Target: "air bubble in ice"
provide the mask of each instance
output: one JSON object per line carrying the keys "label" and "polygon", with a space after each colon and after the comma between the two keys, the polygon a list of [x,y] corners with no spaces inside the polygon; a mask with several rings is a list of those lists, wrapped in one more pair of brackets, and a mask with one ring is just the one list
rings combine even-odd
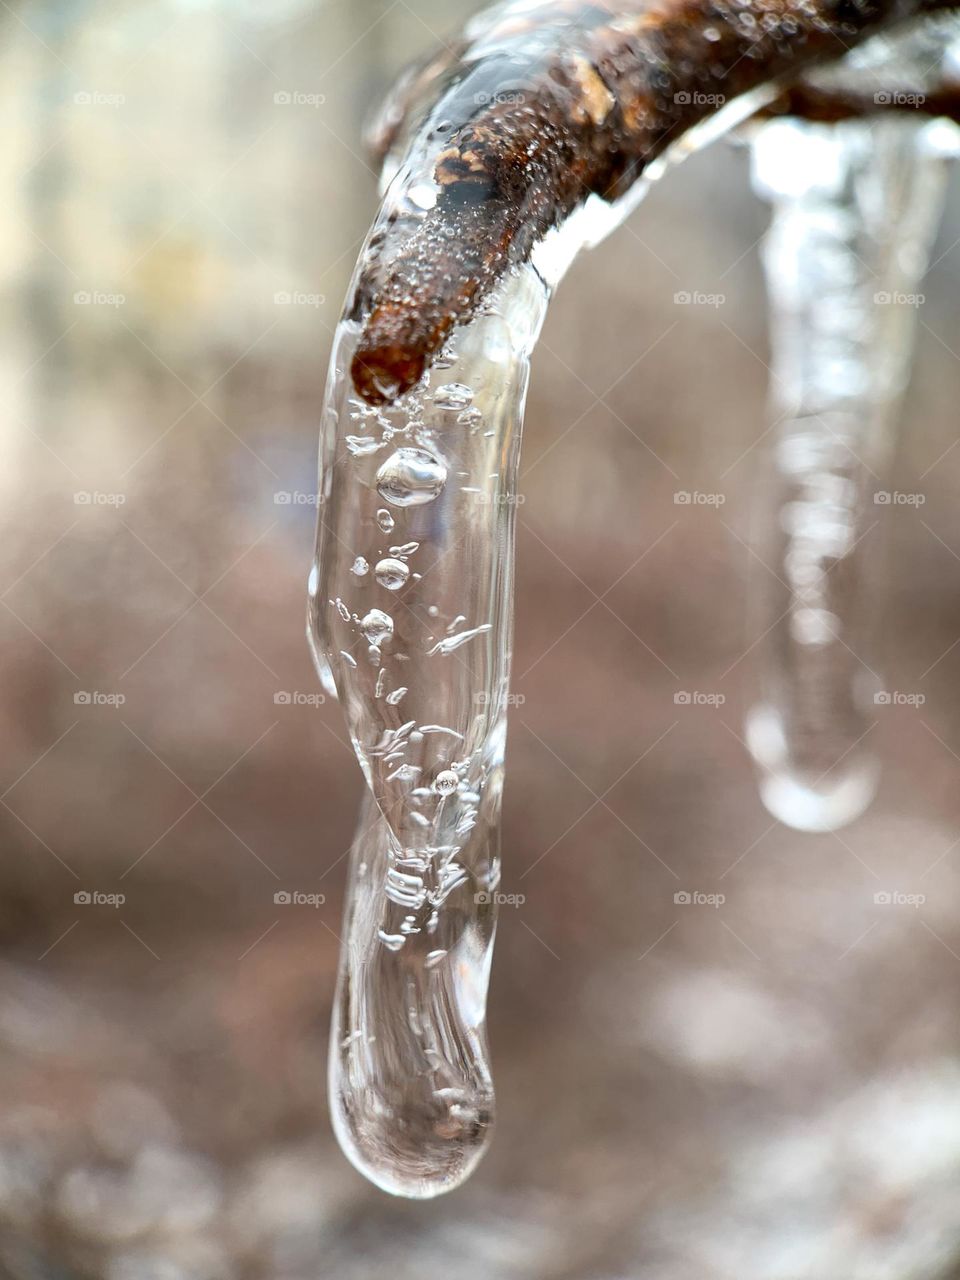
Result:
{"label": "air bubble in ice", "polygon": [[394,630],[394,623],[392,618],[381,610],[372,608],[363,618],[360,623],[361,630],[373,649],[378,649],[384,642],[392,637]]}
{"label": "air bubble in ice", "polygon": [[394,591],[399,590],[408,580],[410,572],[409,568],[403,560],[387,557],[377,563],[374,570],[376,579],[379,584],[389,590]]}
{"label": "air bubble in ice", "polygon": [[443,461],[425,449],[414,447],[402,447],[387,459],[377,472],[376,482],[379,495],[395,506],[404,507],[424,504],[434,500],[441,493],[447,477],[447,468]]}
{"label": "air bubble in ice", "polygon": [[433,395],[434,404],[441,409],[458,410],[465,410],[471,403],[474,395],[472,388],[460,383],[449,383],[436,388]]}
{"label": "air bubble in ice", "polygon": [[383,447],[383,442],[372,436],[347,435],[346,440],[348,451],[354,456],[364,456],[374,453]]}
{"label": "air bubble in ice", "polygon": [[434,785],[438,794],[445,796],[453,793],[457,788],[459,784],[458,774],[452,770],[443,770],[436,776]]}
{"label": "air bubble in ice", "polygon": [[390,512],[385,509],[379,509],[377,513],[377,523],[383,533],[388,533],[392,531],[395,525],[395,521]]}

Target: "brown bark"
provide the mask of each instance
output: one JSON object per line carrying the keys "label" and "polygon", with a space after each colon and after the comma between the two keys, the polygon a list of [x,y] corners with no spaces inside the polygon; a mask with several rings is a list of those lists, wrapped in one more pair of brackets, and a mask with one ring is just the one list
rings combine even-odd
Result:
{"label": "brown bark", "polygon": [[960,124],[960,87],[942,87],[934,91],[890,93],[887,100],[877,101],[876,96],[838,90],[826,90],[799,83],[786,90],[758,114],[758,118],[772,118],[790,115],[814,122],[833,124],[844,120],[894,112],[917,112],[931,118],[944,118]]}
{"label": "brown bark", "polygon": [[[592,192],[610,200],[621,196],[665,149],[732,99],[809,66],[836,59],[866,37],[912,14],[950,7],[937,0],[758,0],[741,6],[716,0],[591,0],[553,0],[530,12],[499,11],[481,38],[486,48],[413,81],[415,95],[443,73],[446,85],[420,131],[439,194],[435,207],[414,220],[398,218],[370,243],[351,310],[363,327],[351,370],[356,391],[371,404],[393,400],[415,384],[456,325],[466,321],[512,265],[525,260],[535,242],[564,219]],[[381,129],[384,146],[396,132],[402,110]],[[499,38],[495,51],[487,43],[492,31]]]}

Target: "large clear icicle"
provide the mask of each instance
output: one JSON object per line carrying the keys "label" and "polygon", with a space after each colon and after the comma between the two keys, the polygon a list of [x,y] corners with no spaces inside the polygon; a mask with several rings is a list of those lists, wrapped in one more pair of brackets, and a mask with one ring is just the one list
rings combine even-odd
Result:
{"label": "large clear icicle", "polygon": [[529,356],[546,307],[547,288],[530,265],[512,274],[492,303],[456,340],[418,387],[387,408],[371,409],[352,390],[348,372],[358,329],[350,320],[340,323],[332,359],[322,449],[318,560],[311,575],[310,634],[323,676],[334,683],[367,785],[352,857],[330,1056],[329,1090],[334,1126],[347,1156],[377,1185],[396,1194],[428,1198],[462,1182],[482,1155],[493,1121],[494,1097],[483,1026],[500,869],[499,822],[512,626],[515,483]]}
{"label": "large clear icicle", "polygon": [[418,386],[389,406],[374,408],[355,395],[349,371],[359,334],[359,284],[368,249],[376,241],[385,257],[399,251],[437,197],[433,169],[445,100],[436,105],[403,159],[388,159],[385,200],[360,257],[331,355],[321,439],[317,555],[308,580],[308,639],[322,684],[341,704],[366,785],[351,861],[330,1051],[329,1092],[334,1129],[349,1160],[376,1185],[395,1194],[426,1199],[463,1182],[480,1159],[493,1129],[494,1095],[485,1037],[485,1008],[500,875],[500,813],[512,627],[515,484],[530,358],[552,290],[582,247],[596,244],[615,228],[663,169],[743,118],[757,103],[741,99],[676,145],[615,205],[594,196],[534,247],[528,264],[510,269],[497,293],[455,337]]}
{"label": "large clear icicle", "polygon": [[755,601],[760,610],[759,696],[747,719],[747,741],[759,768],[762,799],[774,816],[801,830],[832,830],[858,817],[873,798],[879,770],[869,733],[878,681],[871,582],[876,577],[871,532],[884,501],[885,469],[913,347],[917,295],[942,208],[944,165],[937,124],[902,117],[827,126],[790,120],[760,128],[753,147],[755,185],[775,206],[763,253],[770,302],[774,428],[769,472],[759,487],[766,525]]}

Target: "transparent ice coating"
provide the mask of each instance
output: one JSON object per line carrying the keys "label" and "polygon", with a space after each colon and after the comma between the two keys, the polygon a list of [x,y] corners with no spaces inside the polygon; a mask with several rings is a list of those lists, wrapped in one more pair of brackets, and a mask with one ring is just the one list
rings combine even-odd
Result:
{"label": "transparent ice coating", "polygon": [[494,1096],[483,1028],[500,870],[499,821],[513,614],[512,577],[517,460],[530,353],[546,308],[547,288],[532,266],[514,272],[481,316],[461,332],[419,386],[391,406],[373,409],[353,392],[348,372],[358,327],[345,321],[338,331],[331,364],[322,446],[318,559],[310,580],[310,641],[339,697],[367,786],[352,856],[330,1055],[330,1096],[334,1127],[347,1156],[378,1186],[397,1194],[427,1198],[464,1180],[483,1152],[493,1121]]}
{"label": "transparent ice coating", "polygon": [[755,185],[775,206],[763,253],[771,315],[773,433],[769,472],[760,483],[765,527],[755,603],[759,611],[758,697],[747,718],[747,741],[759,769],[762,800],[773,815],[799,830],[832,830],[858,817],[874,797],[879,768],[869,733],[879,690],[873,583],[877,575],[870,532],[884,504],[886,461],[910,364],[919,289],[942,208],[944,177],[941,125],[901,117],[824,126],[792,120],[772,123],[759,130],[753,149]]}

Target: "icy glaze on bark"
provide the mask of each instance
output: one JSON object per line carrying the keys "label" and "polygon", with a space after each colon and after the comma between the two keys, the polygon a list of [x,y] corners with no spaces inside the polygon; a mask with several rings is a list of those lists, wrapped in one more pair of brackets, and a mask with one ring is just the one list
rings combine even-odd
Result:
{"label": "icy glaze on bark", "polygon": [[611,202],[620,199],[652,164],[682,143],[689,131],[752,90],[758,107],[777,95],[771,81],[811,64],[836,58],[873,32],[912,13],[945,5],[901,0],[773,0],[741,5],[691,0],[653,4],[552,1],[501,6],[473,22],[459,57],[443,57],[414,76],[381,126],[384,146],[415,113],[414,102],[425,92],[433,98],[407,146],[408,162],[426,198],[419,207],[401,203],[386,212],[366,248],[351,315],[362,328],[350,369],[358,394],[371,404],[388,402],[414,385],[456,325],[468,319],[510,267],[527,259],[534,244],[592,195]]}

